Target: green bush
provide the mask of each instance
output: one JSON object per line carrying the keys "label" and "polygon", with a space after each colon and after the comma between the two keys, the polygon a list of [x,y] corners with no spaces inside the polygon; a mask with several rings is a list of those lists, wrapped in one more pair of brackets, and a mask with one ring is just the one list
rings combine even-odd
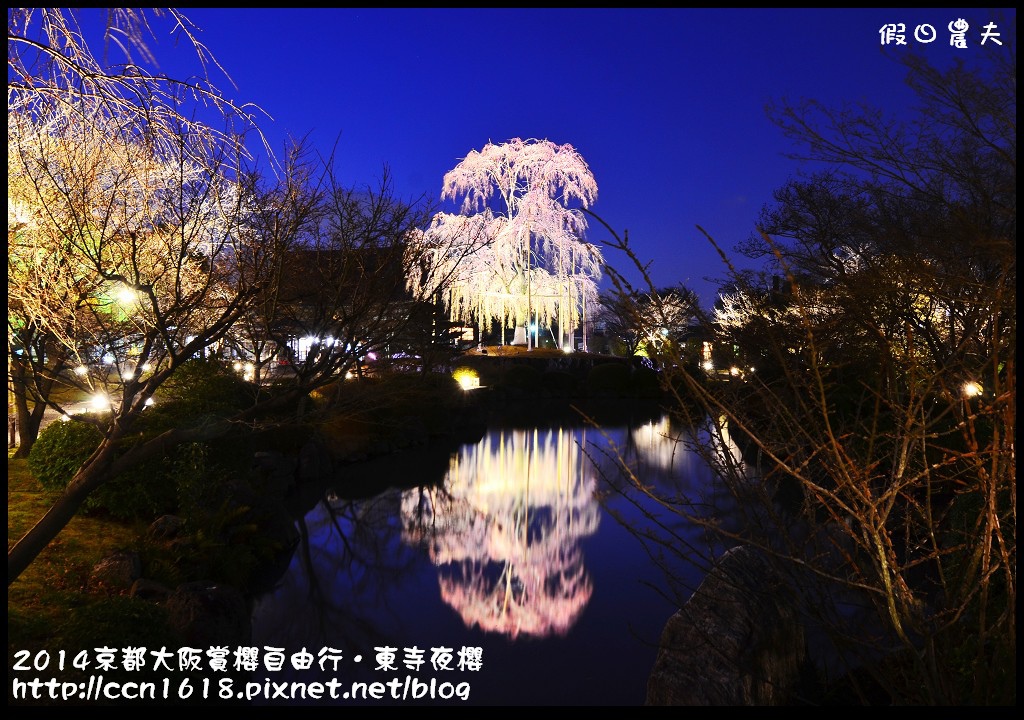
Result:
{"label": "green bush", "polygon": [[[138,417],[117,451],[120,455],[168,430],[197,424],[212,416],[227,416],[246,406],[251,401],[249,385],[219,361],[190,360],[175,371],[162,388],[159,402]],[[180,510],[179,503],[183,496],[178,476],[195,452],[194,447],[175,447],[163,456],[155,457],[132,467],[98,487],[85,502],[84,509],[88,511],[102,510],[121,520],[149,520],[161,514]],[[102,434],[94,426],[80,422],[60,422],[49,425],[34,446],[29,459],[30,469],[43,486],[52,490],[63,490],[76,471],[102,440]],[[204,471],[207,476],[217,478],[232,468],[247,466],[251,453],[246,440],[226,435],[217,440],[216,464]]]}
{"label": "green bush", "polygon": [[543,385],[541,371],[531,365],[523,364],[514,364],[506,370],[503,380],[503,384],[508,387],[520,390],[534,392],[538,391]]}
{"label": "green bush", "polygon": [[173,647],[181,643],[181,638],[171,629],[165,608],[154,603],[127,596],[111,596],[71,608],[66,620],[58,629],[58,633],[70,648],[89,648],[105,646],[120,648],[132,646],[163,646]]}
{"label": "green bush", "polygon": [[[151,516],[173,509],[175,492],[173,482],[162,470],[164,459],[156,458],[109,480],[91,493],[82,506],[87,511],[105,510],[117,518],[125,520]],[[84,422],[53,422],[41,433],[30,452],[28,463],[33,474],[43,487],[52,491],[62,491],[72,479],[75,473],[99,445],[104,436],[95,426]]]}
{"label": "green bush", "polygon": [[229,415],[248,406],[253,401],[253,388],[225,363],[211,359],[192,359],[180,365],[161,387],[160,396],[161,402],[177,406],[179,418],[187,417],[193,419],[212,414],[222,416]]}
{"label": "green bush", "polygon": [[[135,422],[132,433],[123,442],[124,451],[154,438],[167,430],[195,425],[213,417],[229,416],[248,405],[252,401],[250,385],[218,360],[192,359],[180,366],[162,387],[159,402],[152,408],[146,410]],[[183,478],[190,478],[187,469],[197,450],[193,445],[174,447],[164,456],[154,458],[132,467],[102,486],[95,492],[94,506],[103,508],[113,516],[124,520],[137,519],[147,520],[167,512],[188,512],[188,507],[182,508],[182,499],[191,496],[191,491],[182,488]],[[204,475],[217,478],[232,468],[246,466],[251,455],[247,441],[231,436],[217,438],[216,467],[204,468]],[[209,449],[204,445],[197,451],[205,455]]]}
{"label": "green bush", "polygon": [[544,373],[542,378],[543,386],[550,392],[553,397],[558,397],[562,398],[574,396],[577,392],[579,383],[576,376],[569,372],[558,370],[549,370]]}
{"label": "green bush", "polygon": [[658,397],[662,390],[659,375],[655,370],[645,367],[639,367],[634,369],[632,374],[631,383],[633,393],[639,397],[648,398]]}
{"label": "green bush", "polygon": [[70,421],[68,422],[53,422],[41,432],[32,447],[28,459],[28,465],[34,476],[45,489],[53,491],[62,491],[72,479],[75,473],[99,445],[103,437],[101,432],[94,426],[84,422]]}
{"label": "green bush", "polygon": [[587,386],[591,392],[599,394],[626,395],[630,393],[631,387],[630,368],[623,363],[615,362],[610,362],[595,365],[587,375]]}

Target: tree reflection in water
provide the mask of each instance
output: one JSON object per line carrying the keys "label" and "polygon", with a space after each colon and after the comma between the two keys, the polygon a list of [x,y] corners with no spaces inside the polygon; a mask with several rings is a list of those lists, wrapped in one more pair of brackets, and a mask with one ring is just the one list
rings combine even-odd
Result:
{"label": "tree reflection in water", "polygon": [[516,638],[520,633],[538,637],[567,634],[592,595],[593,587],[583,563],[580,540],[596,532],[601,510],[594,497],[596,486],[594,468],[580,450],[574,430],[560,429],[507,430],[488,434],[480,444],[464,447],[453,460],[443,488],[405,492],[402,506],[407,540],[427,546],[431,561],[438,566],[442,599],[458,611],[466,625]]}
{"label": "tree reflection in water", "polygon": [[[254,625],[261,630],[261,644],[289,647],[322,647],[326,638],[340,639],[353,648],[368,648],[392,641],[395,631],[401,627],[402,610],[394,606],[393,588],[414,571],[418,563],[417,552],[402,541],[398,517],[401,500],[399,491],[392,490],[365,500],[343,500],[328,490],[322,500],[297,521],[301,539],[288,569],[272,592],[257,599],[253,611]],[[262,622],[263,613],[273,614],[273,620]],[[291,608],[291,612],[280,612],[283,607]]]}
{"label": "tree reflection in water", "polygon": [[[474,704],[641,704],[661,629],[672,612],[704,576],[699,558],[710,557],[707,530],[679,509],[682,502],[721,523],[726,516],[714,511],[716,488],[713,469],[685,441],[692,430],[674,428],[657,419],[598,429],[569,424],[528,429],[492,428],[479,443],[429,456],[418,453],[345,466],[339,476],[323,480],[317,496],[295,501],[301,542],[274,588],[254,600],[252,645],[318,653],[322,647],[340,650],[345,658],[337,672],[284,670],[275,681],[323,679],[386,681],[393,675],[375,670],[375,647],[396,647],[399,672],[404,648],[480,646],[485,656],[483,673],[449,675],[452,680],[472,680]],[[327,484],[339,489],[335,495],[324,492]]]}

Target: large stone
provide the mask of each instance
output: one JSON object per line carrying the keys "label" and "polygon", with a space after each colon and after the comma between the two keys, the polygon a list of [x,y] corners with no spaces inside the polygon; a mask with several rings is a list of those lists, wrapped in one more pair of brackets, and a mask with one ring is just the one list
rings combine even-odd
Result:
{"label": "large stone", "polygon": [[176,515],[165,514],[155,520],[149,527],[148,532],[150,537],[157,540],[171,540],[180,536],[183,530],[185,523],[184,519]]}
{"label": "large stone", "polygon": [[90,590],[112,594],[123,594],[129,592],[133,584],[141,576],[141,562],[138,553],[127,551],[117,551],[99,562],[93,568],[91,572],[88,585]]}
{"label": "large stone", "polygon": [[319,482],[331,477],[334,471],[332,458],[323,445],[315,439],[311,439],[302,446],[299,454],[297,476],[298,481],[303,483],[314,482]]}
{"label": "large stone", "polygon": [[746,706],[789,705],[799,691],[807,656],[804,631],[790,598],[765,555],[756,549],[740,546],[724,554],[683,608],[671,617],[664,628],[657,657],[648,681],[646,705]]}
{"label": "large stone", "polygon": [[251,621],[247,602],[240,591],[227,585],[201,582],[194,582],[180,585],[167,600],[166,607],[171,625],[190,646],[197,647],[206,647],[214,645],[243,645],[249,643],[251,636]]}

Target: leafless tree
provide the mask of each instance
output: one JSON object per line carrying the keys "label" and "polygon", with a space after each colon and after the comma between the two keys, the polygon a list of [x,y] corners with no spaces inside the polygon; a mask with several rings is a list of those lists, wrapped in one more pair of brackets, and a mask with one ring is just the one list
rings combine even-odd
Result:
{"label": "leafless tree", "polygon": [[[8,580],[10,585],[74,516],[91,492],[126,469],[182,443],[214,438],[241,424],[251,425],[277,408],[299,406],[310,391],[338,379],[372,353],[387,346],[410,322],[412,308],[437,296],[448,276],[423,274],[423,229],[430,212],[423,204],[395,199],[385,178],[379,189],[356,192],[339,187],[330,161],[313,160],[301,143],[285,152],[278,173],[269,178],[251,169],[238,136],[214,131],[188,120],[176,94],[132,64],[112,79],[98,76],[78,33],[61,11],[9,12],[9,62],[22,73],[9,110],[9,352],[18,355],[22,395],[64,412],[47,385],[58,382],[108,397],[106,411],[74,418],[97,426],[104,438],[44,516],[9,549]],[[267,340],[282,348],[295,336],[312,338],[312,345],[290,381],[270,393],[254,382],[252,404],[234,417],[169,431],[124,451],[123,442],[158,389],[187,360],[247,339],[246,349],[264,355]],[[46,85],[18,50],[33,22],[41,22],[47,42],[40,61],[53,76]],[[416,293],[406,291],[412,269],[419,273]]]}
{"label": "leafless tree", "polygon": [[[902,704],[1012,704],[1015,700],[1016,580],[1015,391],[1015,50],[1007,48],[979,69],[957,63],[945,71],[909,59],[909,80],[923,103],[920,120],[904,126],[868,110],[831,111],[812,105],[776,107],[774,118],[830,171],[784,187],[764,214],[759,232],[741,249],[769,258],[765,273],[784,279],[775,292],[736,271],[730,301],[718,308],[718,339],[764,360],[741,379],[694,373],[683,363],[666,365],[666,388],[677,393],[677,414],[705,428],[713,442],[696,445],[719,470],[724,487],[745,512],[744,521],[727,527],[664,497],[673,509],[730,543],[756,547],[767,556],[810,626],[822,629],[838,656],[851,688],[866,703],[881,689],[887,702]],[[617,248],[644,270],[625,238]],[[739,457],[718,450],[731,441],[745,452]]]}

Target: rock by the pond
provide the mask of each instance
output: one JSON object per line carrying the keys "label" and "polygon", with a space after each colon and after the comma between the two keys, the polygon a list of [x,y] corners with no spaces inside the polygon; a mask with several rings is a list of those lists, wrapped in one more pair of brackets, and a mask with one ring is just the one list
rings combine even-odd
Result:
{"label": "rock by the pond", "polygon": [[105,592],[109,594],[120,594],[127,593],[141,574],[141,563],[138,553],[121,550],[117,551],[103,559],[93,567],[87,584],[90,591]]}
{"label": "rock by the pond", "polygon": [[703,706],[766,706],[791,704],[800,689],[806,666],[807,652],[803,627],[768,559],[756,549],[742,546],[728,551],[717,563],[686,604],[669,619],[662,633],[658,655],[648,680],[646,705]]}
{"label": "rock by the pond", "polygon": [[154,539],[161,540],[172,539],[179,536],[184,527],[185,520],[177,515],[165,514],[156,519],[149,527],[148,532],[150,537]]}
{"label": "rock by the pond", "polygon": [[181,636],[184,641],[195,647],[206,647],[214,645],[243,645],[249,643],[251,636],[251,620],[246,600],[239,590],[228,585],[203,582],[192,582],[179,585],[166,601],[166,607],[171,625]]}

